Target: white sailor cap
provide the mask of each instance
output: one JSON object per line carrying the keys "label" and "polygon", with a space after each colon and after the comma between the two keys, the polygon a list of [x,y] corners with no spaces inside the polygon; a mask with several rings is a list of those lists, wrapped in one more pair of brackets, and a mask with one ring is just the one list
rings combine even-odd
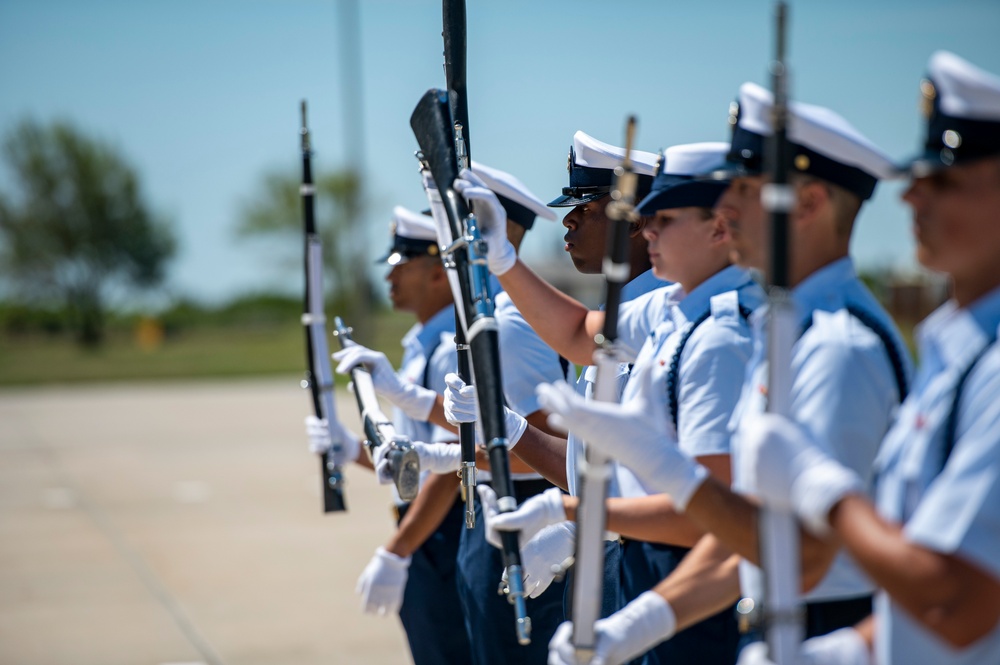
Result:
{"label": "white sailor cap", "polygon": [[[600,198],[610,193],[613,185],[614,169],[621,164],[625,153],[625,149],[602,142],[581,131],[577,131],[574,135],[568,158],[569,186],[562,189],[562,195],[549,203],[550,207],[574,207]],[[641,199],[648,193],[657,169],[658,154],[632,149],[631,154],[634,172],[638,175],[636,198]]]}
{"label": "white sailor cap", "polygon": [[395,206],[393,210],[393,218],[390,224],[390,232],[392,236],[392,243],[387,253],[376,261],[376,263],[384,262],[392,266],[403,264],[415,257],[424,255],[435,256],[439,254],[436,228],[432,219],[409,210],[401,206]]}
{"label": "white sailor cap", "polygon": [[651,191],[636,207],[641,215],[651,215],[662,209],[693,207],[711,208],[728,185],[728,181],[719,179],[706,180],[696,177],[719,168],[724,164],[730,145],[724,142],[702,142],[669,147],[663,151],[660,161],[660,167],[653,181]]}
{"label": "white sailor cap", "polygon": [[496,195],[506,211],[508,219],[528,229],[532,228],[535,218],[539,216],[551,221],[556,220],[556,215],[516,177],[503,171],[484,165],[473,160],[470,167],[473,172],[482,179],[491,191]]}
{"label": "white sailor cap", "polygon": [[[791,162],[789,166],[793,171],[811,175],[842,187],[865,200],[871,197],[879,179],[894,177],[896,171],[889,157],[841,116],[828,108],[792,101],[789,105],[787,132]],[[729,122],[733,130],[731,145],[726,166],[712,175],[725,178],[761,174],[764,169],[765,138],[773,134],[772,120],[773,94],[755,83],[744,83],[740,88],[738,100],[730,106]]]}
{"label": "white sailor cap", "polygon": [[1000,154],[1000,77],[980,69],[956,55],[945,51],[939,51],[931,56],[928,66],[928,77],[921,81],[922,111],[926,121],[927,132],[923,152],[903,168],[918,177],[940,168],[989,156]]}

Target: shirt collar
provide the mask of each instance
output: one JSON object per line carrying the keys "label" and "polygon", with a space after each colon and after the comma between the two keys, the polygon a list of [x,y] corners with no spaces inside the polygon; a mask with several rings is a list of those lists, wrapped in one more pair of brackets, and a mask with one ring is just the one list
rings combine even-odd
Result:
{"label": "shirt collar", "polygon": [[1000,286],[980,298],[966,308],[959,308],[954,301],[950,300],[936,310],[917,328],[916,333],[922,356],[926,353],[936,354],[945,365],[965,365],[985,346],[997,338],[1000,321]]}
{"label": "shirt collar", "polygon": [[621,302],[628,302],[642,295],[658,288],[670,285],[671,282],[661,280],[654,275],[651,268],[636,277],[622,287],[621,296]]}
{"label": "shirt collar", "polygon": [[671,298],[688,321],[694,321],[710,308],[711,298],[719,294],[737,290],[747,285],[752,281],[749,271],[734,265],[731,265],[718,272],[700,284],[688,294],[680,290],[675,293],[671,294]]}
{"label": "shirt collar", "polygon": [[794,288],[792,292],[792,298],[801,319],[805,320],[816,310],[834,311],[843,307],[845,303],[844,295],[847,291],[847,285],[858,279],[851,257],[843,257],[815,271]]}
{"label": "shirt collar", "polygon": [[453,306],[446,306],[422,325],[418,323],[410,329],[402,339],[402,347],[409,348],[419,346],[425,356],[439,344],[441,335],[455,330],[455,315]]}

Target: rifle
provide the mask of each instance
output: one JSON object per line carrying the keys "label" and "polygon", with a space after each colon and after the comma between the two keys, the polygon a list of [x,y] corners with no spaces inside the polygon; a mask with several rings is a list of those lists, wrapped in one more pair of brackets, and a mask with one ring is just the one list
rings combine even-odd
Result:
{"label": "rifle", "polygon": [[[468,108],[466,88],[466,17],[464,0],[443,0],[443,21],[444,65],[451,113],[455,123],[456,150],[459,155],[459,168],[468,168],[471,157],[470,140],[468,134]],[[474,496],[476,483],[475,442],[475,423],[462,423],[459,427],[459,436],[462,457],[461,478],[462,495],[465,502],[465,524],[468,529],[475,528]],[[463,327],[460,323],[456,328],[455,340],[457,355],[457,372],[462,381],[468,384],[471,380],[471,361]],[[462,319],[456,303],[456,323]]]}
{"label": "rifle", "polygon": [[[338,452],[342,442],[337,440],[332,424],[336,418],[333,396],[333,382],[326,339],[325,317],[322,290],[322,242],[316,231],[314,217],[314,187],[312,178],[310,136],[307,124],[307,103],[301,100],[301,121],[302,183],[300,188],[305,232],[305,293],[302,320],[305,332],[307,370],[301,385],[310,388],[315,416],[328,422],[333,451]],[[333,459],[327,451],[321,455],[321,471],[324,512],[337,512],[347,510],[343,493],[344,480],[341,467],[333,463]]]}
{"label": "rifle", "polygon": [[[498,343],[498,330],[490,288],[485,246],[475,217],[452,185],[458,174],[458,154],[461,143],[456,141],[447,92],[432,89],[423,96],[411,116],[410,123],[421,151],[419,156],[424,168],[428,169],[437,185],[448,220],[452,242],[441,254],[454,263],[459,290],[455,300],[462,303],[460,321],[468,341],[483,430],[500,512],[512,512],[517,506],[510,469],[504,420],[504,401]],[[527,613],[517,532],[502,532],[503,560],[508,576],[508,600],[514,605],[518,641],[522,644],[530,643],[530,620]]]}
{"label": "rifle", "polygon": [[[384,459],[388,461],[389,471],[400,498],[404,501],[411,501],[416,498],[420,484],[420,468],[418,455],[408,438],[397,433],[391,421],[381,410],[370,372],[360,365],[351,369],[350,373],[365,435],[365,448],[377,471],[380,460]],[[340,317],[335,317],[333,336],[339,341],[341,348],[349,346],[352,341],[351,336],[352,329],[346,326]]]}
{"label": "rifle", "polygon": [[[768,280],[768,379],[767,412],[787,416],[791,415],[791,352],[798,333],[789,273],[789,214],[794,204],[794,191],[788,180],[789,151],[787,133],[788,109],[785,47],[787,6],[779,0],[776,7],[776,54],[771,66],[773,95],[773,131],[766,157],[771,180],[761,191],[762,204],[771,215],[771,247]],[[752,619],[764,628],[771,660],[778,665],[795,663],[803,636],[802,612],[799,602],[800,554],[798,523],[790,511],[762,504],[759,520],[760,568],[749,576],[744,588],[750,600]]]}
{"label": "rifle", "polygon": [[[575,575],[572,598],[573,642],[577,662],[582,664],[591,662],[596,644],[595,622],[600,618],[603,578],[606,513],[605,505],[612,468],[610,458],[588,446],[586,456],[579,469],[579,502],[576,521]],[[606,209],[608,218],[615,223],[608,225],[608,251],[602,267],[606,278],[605,317],[602,332],[595,337],[598,347],[594,354],[597,376],[594,388],[594,399],[603,402],[617,402],[617,372],[619,352],[616,346],[618,319],[622,288],[630,276],[628,224],[639,220],[634,205],[638,179],[634,171],[631,158],[636,122],[636,117],[629,116],[626,126],[625,155],[621,164],[615,170],[615,187],[611,193],[612,201]]]}

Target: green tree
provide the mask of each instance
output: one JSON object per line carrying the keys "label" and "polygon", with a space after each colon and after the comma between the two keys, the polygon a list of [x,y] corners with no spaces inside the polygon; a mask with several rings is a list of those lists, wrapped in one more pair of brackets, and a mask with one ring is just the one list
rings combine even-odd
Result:
{"label": "green tree", "polygon": [[158,285],[164,277],[166,265],[177,247],[169,225],[154,214],[145,203],[136,171],[113,147],[88,136],[68,122],[56,122],[46,126],[26,119],[5,136],[2,157],[15,187],[13,193],[0,191],[0,269],[8,282],[11,297],[30,302],[63,302],[78,342],[93,348],[103,340],[106,309],[113,298]]}
{"label": "green tree", "polygon": [[[323,242],[324,290],[325,299],[360,333],[367,333],[369,306],[375,296],[374,289],[368,274],[367,253],[357,251],[366,245],[355,222],[362,216],[361,183],[357,173],[351,170],[314,174],[316,229]],[[264,174],[254,197],[243,203],[237,234],[242,237],[275,236],[286,240],[288,248],[300,248],[303,241],[303,229],[299,174],[282,171],[272,171]],[[301,254],[297,252],[294,269],[302,272]]]}

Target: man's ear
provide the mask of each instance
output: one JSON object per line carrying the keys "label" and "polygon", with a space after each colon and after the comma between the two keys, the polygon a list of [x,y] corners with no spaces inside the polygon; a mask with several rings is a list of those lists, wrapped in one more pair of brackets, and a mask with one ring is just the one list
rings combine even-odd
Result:
{"label": "man's ear", "polygon": [[430,268],[428,272],[428,280],[431,285],[436,285],[442,280],[447,282],[447,273],[441,261],[437,260],[430,264]]}
{"label": "man's ear", "polygon": [[830,202],[830,192],[823,183],[813,180],[808,180],[796,186],[796,202],[791,218],[798,224],[809,224],[815,220],[817,216]]}

